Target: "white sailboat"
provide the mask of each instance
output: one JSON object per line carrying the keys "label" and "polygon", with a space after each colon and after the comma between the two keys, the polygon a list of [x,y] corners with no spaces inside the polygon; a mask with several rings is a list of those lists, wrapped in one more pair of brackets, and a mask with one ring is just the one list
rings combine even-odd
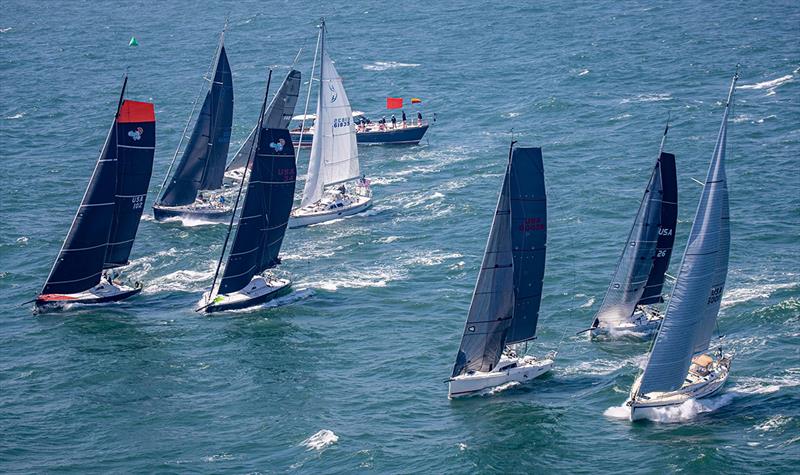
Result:
{"label": "white sailboat", "polygon": [[677,221],[677,185],[675,155],[663,152],[669,125],[664,130],[657,160],[652,172],[633,225],[601,306],[596,314],[589,332],[590,337],[613,337],[629,335],[647,337],[655,334],[664,316],[656,306],[664,301],[661,294],[672,251]]}
{"label": "white sailboat", "polygon": [[555,353],[543,358],[523,354],[521,346],[535,338],[542,293],[546,250],[546,199],[541,148],[515,148],[512,141],[507,169],[478,278],[473,295],[461,343],[449,382],[449,398],[464,396],[511,382],[527,382],[549,371],[554,362]]}
{"label": "white sailboat", "polygon": [[[318,39],[318,49],[320,56],[320,82],[315,121],[315,132],[310,154],[308,170],[300,206],[292,211],[289,223],[290,229],[323,222],[363,212],[372,205],[372,194],[368,181],[360,173],[355,125],[352,119],[352,110],[342,81],[325,49],[325,23],[323,18]],[[312,82],[313,78],[309,85],[309,95]]]}
{"label": "white sailboat", "polygon": [[710,342],[715,326],[728,270],[730,239],[728,191],[725,164],[727,122],[738,74],[738,69],[732,80],[717,141],[682,262],[667,309],[644,370],[634,383],[626,405],[630,408],[630,420],[648,418],[654,409],[676,406],[694,398],[707,397],[719,391],[727,379],[733,355],[723,353],[722,348],[710,351]]}

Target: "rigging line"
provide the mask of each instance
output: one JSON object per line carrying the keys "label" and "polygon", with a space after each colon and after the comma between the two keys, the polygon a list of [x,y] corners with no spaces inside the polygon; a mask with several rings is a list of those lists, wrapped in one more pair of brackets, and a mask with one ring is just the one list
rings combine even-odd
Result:
{"label": "rigging line", "polygon": [[317,56],[319,51],[320,43],[323,32],[321,27],[318,36],[315,51],[312,64],[312,69],[309,78],[307,95],[303,117],[301,123],[299,140],[298,141],[297,153],[298,157],[302,146],[302,140],[305,129],[305,123],[308,113],[308,109],[313,82],[314,72],[316,66]]}
{"label": "rigging line", "polygon": [[[205,308],[213,302],[214,294],[214,290],[219,272],[229,239],[238,206],[251,161],[255,153],[256,146],[251,148],[245,168],[231,215],[231,217],[223,246],[209,293],[208,305],[197,309],[199,311]],[[256,137],[256,143],[257,145],[263,123],[263,118],[268,98],[270,83],[271,82],[272,70],[270,69],[268,75],[267,85],[256,132],[259,136]]]}
{"label": "rigging line", "polygon": [[[166,183],[170,176],[176,160],[186,135],[189,126],[192,122],[198,101],[206,87],[206,81],[202,81],[200,89],[196,97],[186,124],[179,140],[179,142],[169,167],[159,188],[158,197],[156,204],[159,204],[163,198],[161,195],[164,190]],[[224,38],[224,33],[228,23],[227,17],[220,38],[220,43],[218,46],[213,58],[215,58]],[[213,59],[212,60],[204,76],[209,76],[211,69],[217,62]]]}

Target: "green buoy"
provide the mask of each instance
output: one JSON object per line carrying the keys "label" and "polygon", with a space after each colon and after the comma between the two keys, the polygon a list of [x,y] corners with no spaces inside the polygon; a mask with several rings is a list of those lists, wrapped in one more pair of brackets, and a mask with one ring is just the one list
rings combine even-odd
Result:
{"label": "green buoy", "polygon": [[131,47],[135,47],[139,45],[139,44],[135,37],[132,36],[130,40],[129,45]]}

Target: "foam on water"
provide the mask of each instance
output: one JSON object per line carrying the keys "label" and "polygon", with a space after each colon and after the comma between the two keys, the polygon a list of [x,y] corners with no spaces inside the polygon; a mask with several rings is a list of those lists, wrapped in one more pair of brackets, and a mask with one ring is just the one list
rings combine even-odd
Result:
{"label": "foam on water", "polygon": [[482,396],[492,396],[508,390],[521,385],[521,383],[517,381],[511,381],[500,385],[486,389],[479,392],[478,394]]}
{"label": "foam on water", "polygon": [[386,287],[389,282],[402,279],[406,277],[406,271],[393,267],[382,267],[380,268],[365,268],[352,271],[346,275],[334,277],[327,276],[323,279],[306,282],[302,282],[302,286],[331,291],[336,291],[340,288]]}
{"label": "foam on water", "polygon": [[338,443],[339,437],[332,431],[327,429],[323,429],[304,440],[301,444],[307,447],[307,450],[315,450],[320,451],[333,444]]}
{"label": "foam on water", "polygon": [[205,289],[210,285],[210,281],[213,277],[217,262],[212,260],[206,271],[185,270],[181,270],[153,279],[146,283],[142,293],[147,294],[152,294],[169,291],[178,292],[196,292]]}
{"label": "foam on water", "polygon": [[363,65],[363,70],[374,71],[383,71],[391,69],[400,68],[413,68],[421,65],[417,63],[405,63],[393,61],[376,61],[370,64]]}
{"label": "foam on water", "polygon": [[775,88],[786,83],[793,81],[794,77],[793,75],[784,75],[784,76],[774,79],[753,84],[746,84],[737,86],[737,89],[751,89],[755,90],[766,89],[770,89]]}
{"label": "foam on water", "polygon": [[673,99],[670,93],[657,93],[655,94],[639,94],[632,98],[626,98],[621,100],[620,103],[621,104],[641,102],[652,102],[669,101]]}
{"label": "foam on water", "polygon": [[[737,395],[731,393],[727,393],[720,396],[700,399],[690,399],[679,405],[670,407],[648,408],[641,412],[650,421],[662,423],[678,423],[691,421],[701,414],[712,412],[731,403]],[[603,414],[607,417],[614,419],[629,419],[630,415],[630,408],[624,404],[620,406],[613,406],[606,409]]]}
{"label": "foam on water", "polygon": [[800,286],[799,282],[792,282],[790,283],[771,283],[755,285],[751,287],[746,287],[734,289],[725,292],[721,307],[726,308],[755,299],[764,299],[770,297],[775,291],[786,289],[791,289]]}

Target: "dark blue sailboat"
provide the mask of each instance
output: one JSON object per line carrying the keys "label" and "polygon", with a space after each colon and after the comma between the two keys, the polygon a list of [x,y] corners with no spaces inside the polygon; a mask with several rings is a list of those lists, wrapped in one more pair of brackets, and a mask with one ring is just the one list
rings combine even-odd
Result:
{"label": "dark blue sailboat", "polygon": [[649,336],[656,332],[664,315],[652,305],[664,302],[661,294],[672,251],[677,221],[677,184],[675,155],[662,152],[669,128],[667,124],[662,139],[658,157],[618,264],[601,306],[588,330],[591,336],[602,335],[606,336],[627,335]]}
{"label": "dark blue sailboat", "polygon": [[114,120],[77,213],[48,278],[36,302],[37,307],[70,303],[91,304],[122,300],[140,292],[141,285],[128,286],[116,278],[114,269],[127,265],[142,213],[152,172],[155,143],[155,119],[153,103],[124,100],[127,81],[126,75]]}
{"label": "dark blue sailboat", "polygon": [[[227,245],[233,223],[232,219],[211,289],[199,310],[213,312],[251,307],[288,293],[291,283],[288,279],[277,277],[267,271],[280,265],[279,253],[286,230],[295,190],[296,170],[295,152],[290,137],[288,129],[267,127],[265,114],[268,91],[263,102],[257,128],[257,137],[244,168],[246,172],[233,208],[238,209],[239,199],[244,199],[237,221],[235,235],[218,287],[216,282]],[[282,89],[274,100],[279,103],[287,91]]]}
{"label": "dark blue sailboat", "polygon": [[[191,136],[183,152],[182,157],[168,183],[165,177],[160,196],[153,208],[155,219],[160,220],[171,217],[181,217],[203,219],[220,219],[231,212],[231,207],[224,202],[224,198],[215,191],[222,189],[223,180],[231,133],[234,99],[231,69],[226,55],[223,30],[213,65],[213,74]],[[167,175],[169,177],[183,141],[182,137]]]}

